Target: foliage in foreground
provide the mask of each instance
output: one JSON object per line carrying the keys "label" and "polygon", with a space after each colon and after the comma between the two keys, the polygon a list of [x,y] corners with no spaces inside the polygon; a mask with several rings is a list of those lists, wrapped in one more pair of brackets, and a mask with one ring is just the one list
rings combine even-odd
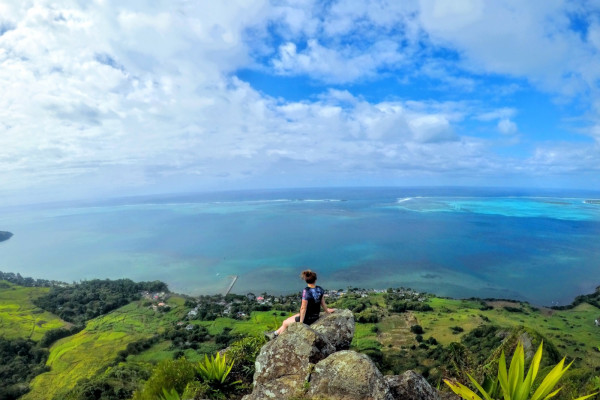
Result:
{"label": "foliage in foreground", "polygon": [[[525,361],[523,345],[520,341],[511,360],[510,366],[507,372],[505,355],[503,351],[499,360],[497,381],[489,382],[484,389],[471,375],[467,374],[472,383],[486,400],[494,400],[502,398],[506,400],[547,400],[557,395],[562,388],[554,389],[560,379],[570,367],[572,362],[565,367],[563,358],[544,378],[535,391],[531,394],[539,369],[542,356],[543,342],[539,347],[532,360],[526,376],[525,375]],[[477,394],[463,384],[445,379],[444,382],[458,395],[466,400],[483,400]],[[575,400],[583,400],[595,395],[595,393],[580,397]]]}
{"label": "foliage in foreground", "polygon": [[227,356],[218,353],[214,356],[206,356],[203,362],[193,363],[183,358],[176,360],[169,360],[159,363],[141,391],[135,393],[133,400],[177,399],[181,398],[194,399],[201,398],[224,399],[234,392],[241,381],[232,382],[228,378],[235,361],[227,361]]}

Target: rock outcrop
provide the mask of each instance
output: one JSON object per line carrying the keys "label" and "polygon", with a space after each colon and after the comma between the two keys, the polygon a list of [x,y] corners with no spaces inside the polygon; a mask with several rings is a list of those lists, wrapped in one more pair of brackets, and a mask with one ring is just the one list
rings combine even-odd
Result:
{"label": "rock outcrop", "polygon": [[333,313],[323,316],[309,327],[323,336],[325,339],[335,347],[336,351],[345,350],[349,349],[351,343],[354,335],[355,325],[353,315],[350,310],[344,309],[346,310],[339,310]]}
{"label": "rock outcrop", "polygon": [[367,355],[348,350],[354,334],[354,320],[351,310],[339,310],[331,314],[324,316],[309,327],[303,324],[293,324],[281,335],[264,346],[256,360],[256,368],[253,392],[242,400],[260,400],[271,399],[284,400],[292,398],[300,398],[310,400],[326,399],[331,400],[440,400],[438,392],[430,386],[424,378],[410,370],[401,375],[384,377]]}
{"label": "rock outcrop", "polygon": [[421,400],[425,399],[430,400],[442,400],[438,393],[426,380],[422,375],[418,374],[410,370],[401,375],[385,376],[385,380],[390,390],[393,399],[414,400]]}
{"label": "rock outcrop", "polygon": [[317,363],[310,378],[310,388],[307,393],[309,398],[322,397],[332,400],[353,400],[357,399],[380,400],[394,400],[383,376],[368,356],[352,351],[347,350],[338,352]]}

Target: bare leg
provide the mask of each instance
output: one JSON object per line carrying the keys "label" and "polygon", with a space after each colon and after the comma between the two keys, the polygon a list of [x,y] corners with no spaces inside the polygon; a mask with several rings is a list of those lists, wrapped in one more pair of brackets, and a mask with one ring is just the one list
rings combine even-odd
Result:
{"label": "bare leg", "polygon": [[295,323],[295,318],[299,316],[299,314],[297,314],[290,317],[283,321],[282,325],[278,330],[274,331],[279,335],[285,331],[292,323]]}

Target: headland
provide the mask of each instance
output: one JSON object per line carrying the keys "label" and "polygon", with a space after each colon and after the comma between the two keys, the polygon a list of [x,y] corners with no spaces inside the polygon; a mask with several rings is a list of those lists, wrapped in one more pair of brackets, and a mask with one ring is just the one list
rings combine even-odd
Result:
{"label": "headland", "polygon": [[0,231],[0,242],[6,241],[6,240],[10,239],[13,235],[13,233],[5,231]]}

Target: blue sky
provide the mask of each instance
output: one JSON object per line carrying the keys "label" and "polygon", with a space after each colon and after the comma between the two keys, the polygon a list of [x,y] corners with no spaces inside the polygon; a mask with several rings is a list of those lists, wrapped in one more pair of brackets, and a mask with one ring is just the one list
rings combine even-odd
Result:
{"label": "blue sky", "polygon": [[17,0],[0,2],[0,203],[153,193],[275,187],[436,185],[541,187],[600,190],[600,3],[596,1],[486,1],[482,0],[356,1],[123,1],[99,0],[74,1]]}

